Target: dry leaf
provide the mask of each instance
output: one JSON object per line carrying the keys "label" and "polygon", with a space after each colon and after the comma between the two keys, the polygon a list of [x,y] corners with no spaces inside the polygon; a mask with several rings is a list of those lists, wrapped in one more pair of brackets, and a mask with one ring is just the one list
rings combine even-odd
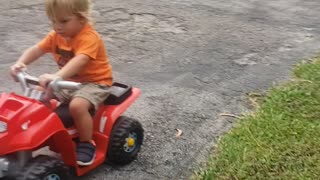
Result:
{"label": "dry leaf", "polygon": [[227,116],[235,118],[239,118],[241,117],[233,114],[225,113],[221,113],[218,115],[223,116]]}
{"label": "dry leaf", "polygon": [[181,130],[177,128],[174,130],[178,131],[176,133],[176,137],[180,137],[183,133],[182,130]]}

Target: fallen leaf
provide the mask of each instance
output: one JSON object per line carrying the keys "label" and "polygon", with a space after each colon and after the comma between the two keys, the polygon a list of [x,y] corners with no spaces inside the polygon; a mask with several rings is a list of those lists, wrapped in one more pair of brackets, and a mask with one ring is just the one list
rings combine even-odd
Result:
{"label": "fallen leaf", "polygon": [[241,117],[233,114],[225,113],[221,113],[218,115],[223,116],[227,116],[235,118],[239,118]]}
{"label": "fallen leaf", "polygon": [[177,128],[174,130],[178,131],[176,133],[176,137],[180,137],[183,133],[182,130],[181,130]]}

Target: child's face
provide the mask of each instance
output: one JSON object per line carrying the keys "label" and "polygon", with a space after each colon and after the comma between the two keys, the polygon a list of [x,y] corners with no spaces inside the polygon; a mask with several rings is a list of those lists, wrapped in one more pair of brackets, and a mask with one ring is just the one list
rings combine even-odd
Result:
{"label": "child's face", "polygon": [[73,14],[71,14],[60,12],[54,20],[52,20],[53,28],[58,34],[65,38],[73,38],[76,34],[80,32],[84,25],[84,21],[80,18],[77,16]]}

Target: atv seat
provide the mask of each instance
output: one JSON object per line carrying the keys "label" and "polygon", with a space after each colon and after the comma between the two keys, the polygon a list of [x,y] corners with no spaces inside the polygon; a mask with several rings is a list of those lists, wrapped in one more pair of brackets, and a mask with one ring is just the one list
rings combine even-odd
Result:
{"label": "atv seat", "polygon": [[[132,87],[127,85],[115,82],[111,87],[111,93],[103,103],[105,105],[118,105],[120,104],[128,98],[132,93]],[[58,116],[61,120],[65,127],[68,128],[74,125],[73,119],[69,111],[68,104],[61,104],[54,110]],[[95,110],[93,109],[89,110],[89,111],[92,117],[94,117],[95,114]]]}
{"label": "atv seat", "polygon": [[116,105],[120,104],[127,98],[132,94],[132,87],[127,85],[115,82],[111,87],[111,92],[107,99],[104,102],[105,105]]}

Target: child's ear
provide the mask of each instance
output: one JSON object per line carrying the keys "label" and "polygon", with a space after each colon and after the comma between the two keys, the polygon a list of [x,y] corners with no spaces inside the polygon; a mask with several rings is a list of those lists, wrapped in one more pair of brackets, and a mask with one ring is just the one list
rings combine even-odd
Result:
{"label": "child's ear", "polygon": [[79,20],[81,24],[86,24],[88,20],[85,18],[81,16],[80,15]]}
{"label": "child's ear", "polygon": [[80,20],[81,24],[86,24],[87,22],[88,21],[84,18],[81,18]]}

